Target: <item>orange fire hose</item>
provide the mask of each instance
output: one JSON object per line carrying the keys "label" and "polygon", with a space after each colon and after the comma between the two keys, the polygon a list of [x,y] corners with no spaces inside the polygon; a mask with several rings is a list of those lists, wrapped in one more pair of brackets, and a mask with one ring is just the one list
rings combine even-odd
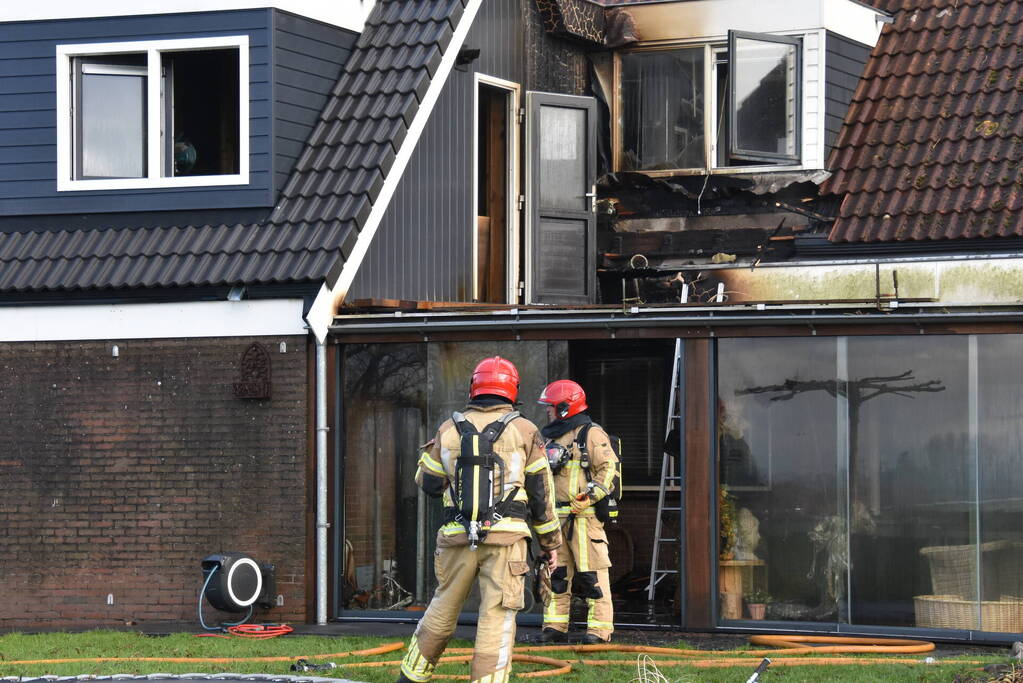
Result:
{"label": "orange fire hose", "polygon": [[[266,662],[291,661],[297,658],[293,656],[267,656],[265,657],[136,657],[111,657],[56,659],[23,660],[17,661],[0,661],[0,665],[23,665],[69,663],[122,662],[161,662],[184,663],[221,663],[244,662]],[[340,658],[354,656],[370,656],[392,652],[404,648],[404,642],[394,642],[363,650],[325,654],[303,655],[307,659]]]}
{"label": "orange fire hose", "polygon": [[[547,670],[517,673],[513,675],[522,678],[531,678],[548,677],[566,674],[572,671],[571,663],[567,661],[539,656],[515,653],[511,656],[513,662],[541,664],[553,667]],[[346,664],[345,668],[371,668],[393,666],[400,666],[401,660],[394,661],[364,662],[360,663]],[[454,663],[466,663],[472,660],[472,654],[451,656],[443,656],[438,660],[437,664]],[[432,678],[437,679],[460,680],[469,680],[471,676],[462,674],[433,674]],[[463,651],[467,650],[471,652],[471,648],[456,648],[447,652]]]}
{"label": "orange fire hose", "polygon": [[[894,654],[914,654],[932,651],[935,647],[932,642],[903,639],[880,639],[822,636],[788,636],[766,635],[750,637],[751,644],[768,645],[772,649],[716,651],[633,645],[563,645],[515,647],[512,662],[541,664],[552,668],[538,671],[516,673],[515,677],[526,678],[552,677],[571,673],[574,664],[588,666],[630,666],[632,662],[621,659],[560,659],[524,653],[531,652],[570,652],[581,653],[614,652],[653,654],[674,657],[650,660],[658,667],[687,666],[697,668],[754,667],[765,654],[773,656],[772,666],[905,664],[922,664],[924,660],[903,658],[863,657],[805,657],[792,655],[851,653]],[[112,657],[0,661],[0,665],[17,665],[94,662],[163,662],[186,663],[276,662],[293,660],[296,656],[262,657]],[[378,655],[404,649],[404,642],[395,642],[368,649],[336,653],[305,655],[305,659],[320,659]],[[451,648],[437,663],[464,663],[472,660],[472,648]],[[399,661],[358,662],[344,665],[349,668],[363,668],[401,666]],[[437,674],[433,678],[467,680],[469,675]],[[955,664],[980,665],[985,662],[978,660],[955,660]],[[822,643],[826,645],[815,646],[808,643]]]}

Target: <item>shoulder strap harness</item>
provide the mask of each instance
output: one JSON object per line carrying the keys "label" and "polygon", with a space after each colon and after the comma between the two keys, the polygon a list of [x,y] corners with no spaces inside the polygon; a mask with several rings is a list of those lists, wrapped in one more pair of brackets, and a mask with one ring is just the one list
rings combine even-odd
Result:
{"label": "shoulder strap harness", "polygon": [[575,443],[580,455],[580,466],[584,473],[587,481],[587,486],[591,493],[594,488],[600,489],[604,494],[600,501],[596,502],[595,512],[599,520],[603,523],[617,523],[618,511],[618,500],[621,496],[620,487],[620,471],[609,491],[603,484],[592,479],[591,464],[587,446],[589,430],[596,424],[591,422],[582,426],[576,437]]}
{"label": "shoulder strap harness", "polygon": [[455,520],[465,527],[470,546],[474,550],[484,540],[492,525],[504,517],[507,507],[514,499],[518,491],[518,486],[513,488],[496,501],[494,495],[495,469],[501,492],[505,491],[505,466],[503,460],[493,452],[493,446],[509,423],[520,415],[518,411],[510,411],[479,431],[462,413],[456,412],[452,415],[453,422],[460,435],[460,454],[456,461],[454,482]]}

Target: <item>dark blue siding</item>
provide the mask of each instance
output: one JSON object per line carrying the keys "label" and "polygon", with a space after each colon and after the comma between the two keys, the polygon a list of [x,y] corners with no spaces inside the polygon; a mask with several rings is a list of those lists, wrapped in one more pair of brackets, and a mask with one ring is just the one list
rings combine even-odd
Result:
{"label": "dark blue siding", "polygon": [[472,214],[472,151],[474,71],[524,85],[526,60],[524,56],[523,2],[532,0],[486,0],[478,14],[465,46],[481,48],[480,58],[463,71],[453,69],[350,290],[348,300],[377,297],[437,301],[471,301],[473,281],[471,249],[475,220]]}
{"label": "dark blue siding", "polygon": [[327,97],[334,86],[358,36],[354,33],[284,12],[275,11],[273,36],[275,60],[273,72],[275,133],[274,174],[273,182],[275,193],[282,189],[323,107]]}
{"label": "dark blue siding", "polygon": [[[271,57],[271,11],[257,10],[8,23],[0,31],[0,215],[17,215],[270,206],[273,200]],[[250,183],[245,187],[171,188],[93,192],[56,192],[56,45],[65,44],[175,39],[248,34],[250,47]]]}
{"label": "dark blue siding", "polygon": [[854,41],[829,31],[826,37],[826,46],[825,67],[826,71],[825,102],[825,159],[831,152],[871,50],[869,46]]}

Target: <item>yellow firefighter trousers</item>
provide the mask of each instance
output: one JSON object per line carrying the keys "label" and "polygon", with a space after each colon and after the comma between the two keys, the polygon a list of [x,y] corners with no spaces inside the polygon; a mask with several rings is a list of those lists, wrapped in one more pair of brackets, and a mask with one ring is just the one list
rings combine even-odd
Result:
{"label": "yellow firefighter trousers", "polygon": [[[562,593],[554,593],[544,615],[543,627],[565,632],[569,630],[570,612],[573,576],[578,572],[595,572],[602,598],[596,599],[587,599],[587,633],[595,635],[602,640],[609,640],[613,631],[613,609],[608,570],[611,566],[605,532],[601,523],[592,516],[583,516],[574,519],[571,539],[567,538],[558,552],[558,566],[566,566],[569,589]],[[561,520],[564,534],[566,517]]]}
{"label": "yellow firefighter trousers", "polygon": [[478,623],[470,678],[473,683],[504,683],[509,680],[516,627],[516,614],[524,605],[524,576],[530,568],[526,559],[527,540],[521,539],[508,546],[481,545],[474,551],[467,546],[437,548],[435,556],[435,571],[438,581],[436,592],[418,625],[401,668],[404,675],[412,681],[421,682],[430,680],[435,666],[455,629],[459,614],[478,574],[481,600],[478,610]]}

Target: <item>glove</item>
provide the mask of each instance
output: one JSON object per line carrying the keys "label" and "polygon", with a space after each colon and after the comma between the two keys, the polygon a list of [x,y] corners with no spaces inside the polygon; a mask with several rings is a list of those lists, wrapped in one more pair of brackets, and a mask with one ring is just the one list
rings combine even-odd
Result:
{"label": "glove", "polygon": [[587,493],[582,493],[571,501],[570,505],[572,513],[578,515],[591,506],[593,502]]}

